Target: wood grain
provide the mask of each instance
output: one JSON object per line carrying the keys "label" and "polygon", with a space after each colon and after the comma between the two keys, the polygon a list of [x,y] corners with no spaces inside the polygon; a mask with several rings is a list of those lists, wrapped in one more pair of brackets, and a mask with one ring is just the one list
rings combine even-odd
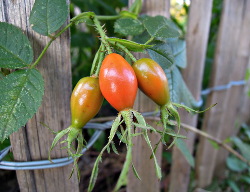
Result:
{"label": "wood grain", "polygon": [[[244,105],[245,98],[249,99],[246,92],[244,91],[245,87],[243,86],[235,86],[228,90],[227,100],[226,100],[228,108],[231,108],[225,113],[221,114],[222,122],[219,135],[221,140],[225,140],[227,138],[236,134],[241,123],[247,120],[250,120],[249,117],[250,107],[247,103]],[[236,60],[233,66],[233,70],[230,77],[231,81],[239,81],[244,80],[245,75],[248,64],[250,60],[250,34],[249,36],[250,27],[249,22],[250,24],[250,0],[246,0],[243,6],[242,14],[241,19],[242,19],[241,24],[240,32],[236,49]],[[216,160],[215,171],[214,175],[220,178],[225,178],[226,176],[225,170],[226,166],[225,164],[227,156],[228,156],[228,152],[222,149],[218,151],[218,154]],[[248,116],[248,119],[247,118],[244,116]]]}
{"label": "wood grain", "polygon": [[[156,192],[160,191],[160,181],[157,179],[155,171],[154,163],[153,159],[150,159],[150,156],[152,153],[145,141],[143,137],[136,137],[133,141],[134,146],[133,147],[133,162],[136,169],[141,177],[142,181],[138,180],[134,175],[132,169],[130,170],[129,175],[127,188],[127,192],[143,192],[141,191],[150,192]],[[164,16],[169,17],[170,1],[154,0],[144,0],[143,3],[142,13],[153,16],[160,15]],[[157,109],[157,105],[154,103],[141,92],[139,92],[137,96],[136,102],[134,108],[140,112],[145,112],[154,111]],[[161,166],[162,154],[162,145],[160,144],[158,149],[156,153],[156,157],[160,166]],[[153,146],[159,141],[160,137],[154,134],[148,134],[152,145]],[[157,122],[149,121],[147,122],[158,129],[163,129],[159,126],[157,126]],[[138,59],[144,57],[149,57],[142,54],[135,55]],[[130,4],[134,1],[130,0],[129,2]]]}
{"label": "wood grain", "polygon": [[[187,67],[182,72],[183,77],[187,85],[197,101],[201,100],[200,99],[201,87],[203,76],[206,52],[211,18],[212,0],[205,1],[193,0],[190,5],[188,19],[188,24],[186,37],[187,45]],[[184,192],[188,190],[190,174],[190,166],[178,148],[174,147],[173,149],[171,171],[169,192]],[[195,127],[197,126],[197,115],[189,115],[185,110],[180,110],[181,123],[182,122]],[[188,148],[192,154],[194,146],[195,134],[192,132],[188,132],[184,130],[181,130],[181,134],[187,137],[186,143]]]}
{"label": "wood grain", "polygon": [[[70,116],[69,103],[71,91],[71,73],[69,31],[66,31],[61,37],[54,41],[37,67],[42,74],[45,81],[45,92],[42,104],[34,117],[28,122],[26,126],[22,128],[17,132],[11,135],[11,143],[15,161],[27,161],[48,159],[48,150],[52,142],[54,135],[46,128],[42,126],[41,122],[46,124],[54,130],[57,131],[64,129],[70,124]],[[21,192],[43,192],[47,191],[52,192],[57,191],[64,192],[73,191],[75,192],[79,191],[78,182],[75,173],[71,179],[68,179],[73,165],[70,165],[65,167],[41,170],[27,171],[17,171],[17,176]],[[40,35],[31,30],[28,19],[35,0],[14,0],[10,1],[0,1],[0,8],[1,12],[0,16],[0,20],[6,22],[11,23],[21,28],[28,37],[34,50],[34,57],[37,58],[46,44],[48,43],[49,38]],[[60,150],[59,145],[52,153],[52,158],[66,157],[67,155],[65,150]]]}
{"label": "wood grain", "polygon": [[[236,67],[238,71],[239,64],[237,59],[237,55],[241,28],[242,28],[242,19],[244,15],[244,10],[246,6],[246,0],[238,1],[232,0],[228,0],[223,2],[223,8],[216,47],[216,52],[213,67],[212,74],[212,78],[211,82],[210,87],[227,84],[232,79],[232,75],[236,69]],[[228,90],[220,91],[213,92],[208,96],[207,101],[207,106],[210,106],[211,104],[218,103],[217,106],[211,109],[205,113],[204,120],[202,127],[202,130],[212,135],[217,138],[221,138],[222,135],[224,135],[223,126],[226,120],[230,120],[232,123],[225,128],[232,130],[234,129],[234,124],[236,119],[233,116],[231,120],[226,116],[230,113],[230,110],[238,110],[230,107],[229,99],[232,95],[232,92]],[[210,184],[215,170],[215,164],[218,151],[212,147],[208,140],[200,137],[200,143],[198,147],[196,173],[197,173],[198,185],[200,187],[204,187]]]}

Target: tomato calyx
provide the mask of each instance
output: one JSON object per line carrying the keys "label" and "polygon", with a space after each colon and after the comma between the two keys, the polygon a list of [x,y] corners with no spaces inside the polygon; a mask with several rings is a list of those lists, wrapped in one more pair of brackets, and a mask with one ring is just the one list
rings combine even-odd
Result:
{"label": "tomato calyx", "polygon": [[[161,174],[161,170],[159,165],[154,154],[154,150],[149,139],[148,135],[148,131],[152,131],[157,133],[157,130],[147,124],[143,116],[138,112],[131,108],[126,108],[118,113],[118,115],[115,119],[111,128],[108,143],[104,147],[98,156],[94,165],[92,172],[88,189],[89,192],[93,190],[98,173],[98,166],[101,160],[101,157],[105,150],[109,150],[111,144],[113,149],[115,153],[117,153],[114,149],[115,147],[113,141],[116,134],[121,142],[125,143],[127,150],[126,159],[116,185],[113,191],[118,191],[122,186],[126,185],[127,178],[128,172],[132,163],[132,167],[137,178],[140,179],[140,177],[136,171],[133,165],[132,160],[132,147],[133,145],[132,138],[139,135],[142,135],[151,150],[155,165],[156,170],[156,174],[159,180],[162,176]],[[134,132],[136,128],[138,131]],[[122,126],[125,125],[126,129]]]}

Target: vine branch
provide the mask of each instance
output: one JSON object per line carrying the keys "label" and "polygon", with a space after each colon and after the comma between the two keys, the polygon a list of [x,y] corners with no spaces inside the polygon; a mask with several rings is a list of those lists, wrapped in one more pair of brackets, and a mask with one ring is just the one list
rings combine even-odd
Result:
{"label": "vine branch", "polygon": [[[249,161],[245,158],[239,153],[227,144],[220,140],[216,138],[215,138],[211,135],[192,126],[188,125],[184,123],[181,123],[181,127],[182,127],[193,132],[210,140],[215,142],[216,143],[220,146],[221,146],[226,150],[237,157],[238,158],[244,162],[249,166],[250,166],[250,161]],[[112,120],[116,117],[110,116],[109,117],[105,117],[95,118],[90,121],[94,122],[103,122]],[[150,117],[145,117],[145,119],[160,121],[161,120],[159,117],[149,116]],[[176,124],[176,121],[172,121],[171,119],[171,122]]]}

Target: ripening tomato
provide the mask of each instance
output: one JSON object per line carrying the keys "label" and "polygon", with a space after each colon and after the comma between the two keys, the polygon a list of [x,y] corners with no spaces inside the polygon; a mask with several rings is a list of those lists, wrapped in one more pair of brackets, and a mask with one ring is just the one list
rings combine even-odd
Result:
{"label": "ripening tomato", "polygon": [[100,70],[99,78],[100,86],[101,91],[104,97],[117,111],[121,111],[127,108],[132,108],[137,94],[138,84],[135,73],[133,69],[127,61],[120,55],[115,53],[110,53],[112,54],[107,55],[103,61]]}
{"label": "ripening tomato", "polygon": [[92,77],[85,77],[79,80],[72,93],[71,98],[71,110],[72,120],[71,125],[72,127],[81,129],[84,125],[96,115],[100,109],[104,98],[103,97],[100,90],[98,77],[97,79],[97,77],[90,76]]}
{"label": "ripening tomato", "polygon": [[135,72],[140,90],[143,92],[157,104],[161,106],[167,104],[170,100],[169,90],[167,78],[165,73],[159,64],[154,61],[154,60],[147,58],[143,58],[138,60],[132,65],[132,66]]}

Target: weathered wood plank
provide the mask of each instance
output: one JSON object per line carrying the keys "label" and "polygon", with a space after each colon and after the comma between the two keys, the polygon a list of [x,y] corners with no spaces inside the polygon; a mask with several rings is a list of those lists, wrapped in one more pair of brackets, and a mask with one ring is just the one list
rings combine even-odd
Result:
{"label": "weathered wood plank", "polygon": [[[160,191],[160,181],[156,178],[154,163],[153,159],[150,159],[150,156],[152,153],[148,146],[142,137],[136,137],[133,141],[134,146],[133,147],[133,162],[136,169],[141,177],[142,181],[138,180],[134,175],[132,170],[130,170],[129,175],[127,189],[128,192],[140,192],[144,191],[151,192],[155,192]],[[151,16],[162,15],[168,17],[169,13],[170,1],[152,0],[143,0],[143,7],[142,12]],[[136,102],[134,108],[141,112],[145,112],[154,111],[157,107],[155,103],[154,103],[141,92],[139,92],[137,96]],[[162,145],[160,145],[156,153],[156,157],[158,160],[159,165],[161,165],[162,153]],[[156,144],[159,141],[160,137],[153,134],[149,134],[150,140],[152,145]],[[156,127],[156,122],[147,122],[155,127],[155,128],[160,129],[160,127]],[[144,55],[137,55],[137,58],[147,57]],[[130,4],[134,1],[133,0],[129,0]]]}
{"label": "weathered wood plank", "polygon": [[[70,123],[70,114],[69,105],[71,90],[71,69],[70,54],[69,31],[66,32],[52,44],[38,66],[38,68],[45,80],[45,92],[42,104],[35,116],[19,131],[11,135],[11,141],[14,157],[16,161],[27,161],[48,159],[48,150],[54,137],[52,133],[39,122],[41,122],[46,124],[56,131],[66,128]],[[65,167],[52,169],[28,171],[17,171],[17,176],[21,192],[33,192],[58,191],[65,192],[72,191],[76,192],[79,191],[78,182],[75,173],[72,179],[68,179],[71,171],[72,165],[70,165]],[[36,59],[50,39],[40,35],[31,30],[28,20],[31,10],[35,0],[17,0],[15,1],[0,1],[0,7],[1,13],[0,17],[1,21],[8,22],[20,27],[28,36],[34,50],[34,55]],[[60,150],[59,145],[52,153],[52,158],[59,157],[66,157],[67,155],[66,150]]]}
{"label": "weathered wood plank", "polygon": [[[227,113],[223,113],[221,117],[223,119],[223,123],[221,124],[220,133],[220,139],[223,140],[231,136],[236,134],[238,129],[242,122],[246,121],[245,115],[248,115],[249,120],[249,113],[250,108],[248,104],[244,105],[243,101],[245,100],[246,96],[249,101],[249,98],[246,92],[244,92],[244,86],[235,86],[228,90],[227,103],[230,109]],[[239,81],[244,80],[245,74],[248,64],[250,60],[250,34],[249,36],[250,27],[249,22],[250,24],[250,0],[245,0],[244,7],[242,11],[242,19],[240,33],[236,50],[237,54],[236,58],[236,62],[233,67],[233,70],[231,74],[231,81]],[[215,172],[214,174],[218,177],[223,178],[225,177],[225,165],[226,157],[228,156],[228,152],[222,149],[220,149],[217,156]]]}
{"label": "weathered wood plank", "polygon": [[[188,20],[188,25],[186,37],[187,45],[187,68],[183,70],[182,74],[185,81],[190,89],[196,100],[200,100],[201,85],[202,83],[205,60],[207,44],[209,33],[210,22],[211,20],[212,0],[205,1],[193,0],[190,6]],[[188,190],[190,171],[190,167],[188,163],[182,154],[176,146],[173,150],[171,170],[170,185],[169,192],[183,192]],[[182,110],[180,112],[181,120],[182,122],[196,127],[197,123],[197,115],[192,116]],[[193,146],[195,138],[195,134],[191,132],[187,132],[183,129],[180,134],[186,135],[188,139],[185,141],[191,153],[193,150]]]}
{"label": "weathered wood plank", "polygon": [[[219,28],[219,33],[217,41],[216,51],[214,63],[212,73],[212,80],[210,86],[213,87],[218,85],[222,85],[227,84],[230,80],[232,72],[234,67],[237,63],[237,53],[239,41],[239,37],[241,28],[243,12],[245,5],[245,1],[226,0],[228,1],[224,1],[222,14],[221,18],[221,22]],[[219,138],[222,133],[222,126],[225,122],[221,115],[224,114],[225,116],[228,111],[228,99],[230,96],[230,92],[228,90],[213,92],[208,96],[207,101],[207,106],[212,104],[217,103],[219,104],[205,113],[202,129],[203,130],[217,138]],[[197,173],[198,185],[200,187],[208,186],[211,182],[214,171],[215,166],[216,158],[218,151],[214,149],[207,139],[203,138],[200,138],[200,143],[198,147],[196,173]]]}

